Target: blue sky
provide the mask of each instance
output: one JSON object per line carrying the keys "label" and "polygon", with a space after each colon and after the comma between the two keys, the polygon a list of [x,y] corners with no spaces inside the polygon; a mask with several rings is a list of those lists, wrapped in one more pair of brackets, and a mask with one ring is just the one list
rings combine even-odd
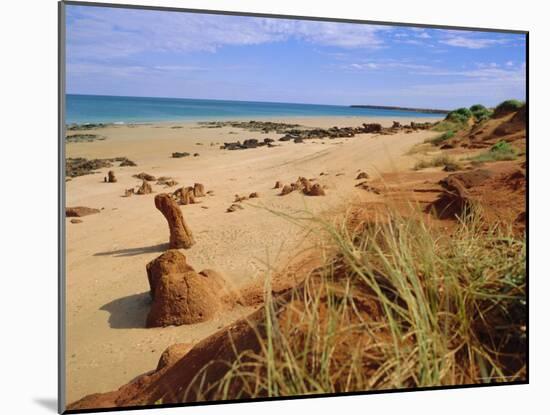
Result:
{"label": "blue sky", "polygon": [[525,35],[388,26],[170,12],[67,5],[67,93],[136,96],[196,98],[351,105],[356,104],[390,105],[449,109],[479,103],[490,106],[510,98],[525,99]]}

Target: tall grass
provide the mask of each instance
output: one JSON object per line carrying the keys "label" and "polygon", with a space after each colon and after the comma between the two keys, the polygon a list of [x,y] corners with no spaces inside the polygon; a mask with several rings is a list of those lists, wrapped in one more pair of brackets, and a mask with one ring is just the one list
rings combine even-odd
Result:
{"label": "tall grass", "polygon": [[359,226],[337,225],[312,218],[326,233],[335,253],[333,259],[317,272],[310,275],[294,294],[282,312],[269,295],[265,304],[265,319],[260,352],[245,351],[233,362],[228,362],[229,370],[219,382],[204,388],[203,396],[212,399],[232,399],[242,397],[271,397],[395,388],[501,382],[523,379],[525,375],[525,276],[526,255],[524,238],[512,234],[506,227],[488,226],[477,212],[461,220],[452,236],[445,235],[420,220],[402,217],[393,212],[383,220]]}
{"label": "tall grass", "polygon": [[414,165],[413,170],[419,170],[432,167],[444,167],[448,171],[454,171],[459,170],[463,167],[458,161],[447,155],[443,154],[442,155],[438,155],[429,160],[420,160]]}

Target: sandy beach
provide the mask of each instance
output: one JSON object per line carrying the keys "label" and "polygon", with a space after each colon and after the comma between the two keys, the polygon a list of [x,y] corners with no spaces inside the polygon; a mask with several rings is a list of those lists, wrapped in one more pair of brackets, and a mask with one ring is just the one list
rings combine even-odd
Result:
{"label": "sandy beach", "polygon": [[[221,272],[231,285],[240,288],[252,284],[262,284],[265,276],[283,268],[306,248],[299,227],[267,210],[291,214],[306,210],[316,213],[344,210],[353,198],[376,198],[376,196],[354,187],[357,172],[361,170],[376,178],[381,173],[411,168],[415,158],[404,154],[414,145],[437,134],[429,131],[390,135],[360,134],[354,137],[328,140],[308,140],[304,143],[276,142],[281,146],[232,151],[220,150],[222,142],[269,137],[277,140],[282,134],[264,134],[231,127],[206,128],[195,122],[136,125],[114,125],[88,132],[104,136],[105,140],[83,143],[66,143],[66,157],[105,158],[124,156],[137,163],[137,167],[114,167],[118,183],[104,183],[103,178],[109,169],[101,169],[100,173],[76,177],[66,183],[66,205],[102,209],[99,214],[84,217],[82,223],[74,224],[67,218],[66,228],[67,246],[67,401],[71,402],[87,394],[109,390],[155,368],[160,355],[167,346],[176,343],[195,343],[236,319],[250,313],[251,307],[239,306],[213,320],[199,324],[153,329],[144,327],[150,303],[145,265],[167,249],[168,229],[165,219],[154,207],[154,194],[176,190],[153,184],[153,194],[124,198],[124,190],[141,183],[131,175],[144,172],[157,176],[171,176],[183,187],[201,182],[212,194],[200,199],[200,203],[180,207],[195,236],[197,244],[183,253],[195,269],[211,268]],[[296,192],[282,198],[274,187],[275,181],[292,182],[300,176],[313,178],[326,187],[326,197],[310,198]],[[337,118],[276,119],[309,127],[356,126],[366,122],[378,122],[385,126],[391,125],[393,119]],[[257,191],[261,197],[243,203],[244,210],[226,213],[236,194],[246,195]],[[172,158],[171,153],[176,151],[200,154],[196,157]],[[404,124],[413,119],[398,119]]]}

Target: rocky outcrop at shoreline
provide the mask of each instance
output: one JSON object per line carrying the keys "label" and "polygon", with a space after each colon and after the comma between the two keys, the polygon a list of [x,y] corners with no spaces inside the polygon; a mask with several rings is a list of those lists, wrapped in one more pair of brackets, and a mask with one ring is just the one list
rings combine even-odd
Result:
{"label": "rocky outcrop at shoreline", "polygon": [[94,173],[99,169],[113,167],[113,163],[120,162],[119,167],[130,166],[137,166],[134,162],[125,157],[121,157],[101,159],[89,159],[79,157],[79,158],[66,158],[65,171],[66,177],[71,177],[71,178]]}
{"label": "rocky outcrop at shoreline", "polygon": [[106,137],[95,134],[77,134],[79,133],[75,134],[67,135],[65,141],[68,143],[79,143],[83,142],[88,143],[96,141],[102,141],[106,139]]}
{"label": "rocky outcrop at shoreline", "polygon": [[[358,127],[339,127],[335,126],[327,129],[323,128],[295,128],[297,127],[283,129],[279,128],[276,132],[284,135],[277,140],[283,142],[292,141],[297,144],[312,139],[322,139],[349,138],[353,137],[357,134],[377,134],[388,135],[397,133],[401,131],[410,132],[429,129],[434,125],[430,122],[422,123],[418,123],[412,122],[408,125],[402,125],[401,123],[394,121],[392,127],[384,128],[380,123],[364,123]],[[263,141],[251,138],[243,141],[229,142],[225,143],[219,148],[229,150],[237,150],[255,148],[263,146],[273,147],[274,140],[270,138],[264,138]],[[264,124],[270,125],[274,123],[265,123],[257,121],[250,121],[258,128],[250,131],[258,131],[259,127]],[[262,132],[269,132],[271,131],[267,126]],[[241,123],[235,123],[232,125],[241,125]]]}

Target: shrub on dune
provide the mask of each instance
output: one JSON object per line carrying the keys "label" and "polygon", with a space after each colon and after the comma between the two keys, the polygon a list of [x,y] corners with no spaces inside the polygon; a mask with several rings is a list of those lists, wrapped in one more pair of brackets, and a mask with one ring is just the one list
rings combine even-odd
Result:
{"label": "shrub on dune", "polygon": [[489,162],[510,160],[514,160],[517,158],[518,154],[517,150],[511,146],[508,142],[504,141],[500,141],[491,147],[489,151],[484,152],[474,157],[469,159],[475,162]]}
{"label": "shrub on dune", "polygon": [[498,105],[495,109],[493,113],[493,118],[498,118],[513,112],[515,112],[524,106],[526,102],[513,99],[504,101]]}
{"label": "shrub on dune", "polygon": [[477,122],[481,122],[486,120],[490,118],[492,114],[492,112],[484,106],[480,104],[476,104],[472,106],[471,105],[470,110],[471,112],[476,121]]}

